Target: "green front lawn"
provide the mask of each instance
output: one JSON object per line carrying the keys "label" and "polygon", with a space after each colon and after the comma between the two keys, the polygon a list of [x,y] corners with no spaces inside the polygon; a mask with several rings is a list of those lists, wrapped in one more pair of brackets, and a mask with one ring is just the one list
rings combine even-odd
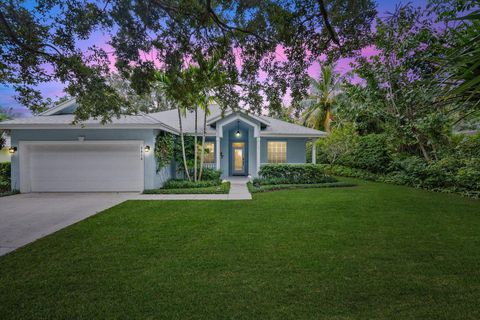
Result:
{"label": "green front lawn", "polygon": [[77,224],[38,241],[0,259],[0,314],[2,319],[82,318],[197,319],[480,319],[480,201],[405,187],[356,181],[357,188],[298,189],[255,194],[253,201],[128,201]]}

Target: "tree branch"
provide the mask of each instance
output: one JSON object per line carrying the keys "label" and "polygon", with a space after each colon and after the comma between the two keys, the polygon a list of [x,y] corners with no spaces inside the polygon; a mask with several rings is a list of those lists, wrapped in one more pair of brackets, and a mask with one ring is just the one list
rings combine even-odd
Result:
{"label": "tree branch", "polygon": [[[20,40],[9,24],[5,16],[0,9],[0,26],[2,26],[6,35],[10,38],[12,42],[27,51],[40,55],[45,56],[53,60],[57,60],[59,58],[49,53],[30,46]],[[47,47],[52,49],[57,52],[61,57],[62,54],[57,48],[52,45],[48,44],[43,44],[43,43],[39,46]]]}
{"label": "tree branch", "polygon": [[247,34],[251,35],[262,41],[267,42],[267,40],[256,33],[249,30],[244,29],[233,26],[231,26],[222,21],[221,20],[214,11],[211,6],[211,0],[207,0],[206,3],[206,8],[213,21],[223,30],[228,31],[236,31]]}
{"label": "tree branch", "polygon": [[339,46],[340,46],[340,43],[336,34],[332,26],[331,25],[329,20],[327,11],[324,3],[323,0],[318,0],[319,9],[324,21],[325,26],[332,39],[333,42]]}

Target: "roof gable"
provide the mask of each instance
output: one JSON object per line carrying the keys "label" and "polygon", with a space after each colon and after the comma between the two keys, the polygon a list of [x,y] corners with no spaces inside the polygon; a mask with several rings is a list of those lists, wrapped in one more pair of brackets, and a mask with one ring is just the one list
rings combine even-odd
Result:
{"label": "roof gable", "polygon": [[47,110],[40,114],[40,116],[63,115],[64,114],[73,114],[77,108],[79,106],[78,105],[75,98],[71,98],[71,99],[65,101]]}

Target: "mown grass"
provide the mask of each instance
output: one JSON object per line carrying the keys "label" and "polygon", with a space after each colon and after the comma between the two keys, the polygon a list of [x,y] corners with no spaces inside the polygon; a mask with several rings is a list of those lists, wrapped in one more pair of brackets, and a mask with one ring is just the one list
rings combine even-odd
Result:
{"label": "mown grass", "polygon": [[168,319],[480,319],[480,201],[399,186],[355,181],[359,186],[352,188],[299,189],[255,194],[252,201],[128,201],[0,258],[0,314],[2,319],[103,319],[107,318]]}

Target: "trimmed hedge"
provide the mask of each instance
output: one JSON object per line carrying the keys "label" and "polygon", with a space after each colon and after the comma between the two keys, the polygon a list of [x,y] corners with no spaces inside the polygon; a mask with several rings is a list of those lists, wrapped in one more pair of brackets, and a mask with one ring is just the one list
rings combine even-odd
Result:
{"label": "trimmed hedge", "polygon": [[9,162],[2,162],[4,163],[0,163],[0,193],[4,193],[12,191],[11,190],[11,163]]}
{"label": "trimmed hedge", "polygon": [[172,179],[173,180],[169,180],[164,184],[163,189],[176,189],[197,188],[204,188],[208,187],[217,186],[221,184],[221,180],[217,179],[217,180],[205,180],[195,182],[186,180]]}
{"label": "trimmed hedge", "polygon": [[176,189],[152,189],[144,190],[143,194],[228,194],[230,189],[230,182],[226,181],[218,185],[207,187],[184,188]]}
{"label": "trimmed hedge", "polygon": [[308,184],[319,183],[336,182],[336,179],[325,174],[325,172],[321,166],[313,164],[269,164],[261,167],[259,174],[261,178],[272,181],[270,184]]}
{"label": "trimmed hedge", "polygon": [[320,184],[279,184],[261,185],[257,185],[253,182],[248,182],[247,187],[251,193],[256,193],[272,191],[280,190],[293,189],[317,188],[325,188],[348,187],[352,187],[356,186],[355,184],[346,182],[318,183]]}

